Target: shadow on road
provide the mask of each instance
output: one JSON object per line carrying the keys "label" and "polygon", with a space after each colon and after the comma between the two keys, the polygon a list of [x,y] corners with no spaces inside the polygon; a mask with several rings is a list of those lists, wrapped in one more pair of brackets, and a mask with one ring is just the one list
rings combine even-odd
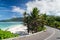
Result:
{"label": "shadow on road", "polygon": [[60,37],[57,37],[57,39],[60,39]]}

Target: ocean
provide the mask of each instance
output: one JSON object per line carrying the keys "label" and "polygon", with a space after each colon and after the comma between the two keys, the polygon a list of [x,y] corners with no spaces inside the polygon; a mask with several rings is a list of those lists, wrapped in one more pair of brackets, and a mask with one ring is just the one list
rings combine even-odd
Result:
{"label": "ocean", "polygon": [[20,25],[24,23],[22,22],[0,22],[0,29],[5,30],[5,29],[13,27],[13,25]]}

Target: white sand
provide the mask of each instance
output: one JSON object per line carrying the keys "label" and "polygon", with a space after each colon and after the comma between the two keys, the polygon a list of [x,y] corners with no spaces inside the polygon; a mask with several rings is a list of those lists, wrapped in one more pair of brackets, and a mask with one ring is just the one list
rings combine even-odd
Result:
{"label": "white sand", "polygon": [[7,30],[8,31],[13,32],[11,33],[15,33],[21,31],[26,32],[27,31],[27,27],[23,25],[13,25],[12,27]]}

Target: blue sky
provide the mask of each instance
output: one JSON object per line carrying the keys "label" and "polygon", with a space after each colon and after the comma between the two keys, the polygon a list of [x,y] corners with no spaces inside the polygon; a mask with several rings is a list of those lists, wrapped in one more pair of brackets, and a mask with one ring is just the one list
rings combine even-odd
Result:
{"label": "blue sky", "polygon": [[0,0],[0,20],[7,19],[11,18],[15,16],[16,17],[21,17],[23,15],[18,12],[12,12],[12,6],[20,7],[21,8],[25,9],[26,8],[25,3],[29,2],[27,1],[32,1],[30,0]]}
{"label": "blue sky", "polygon": [[27,11],[25,12],[30,13],[34,7],[37,7],[39,9],[40,13],[44,13],[42,14],[46,13],[47,15],[51,15],[60,16],[60,0],[0,0],[0,20],[9,19],[15,17],[22,17],[24,12]]}

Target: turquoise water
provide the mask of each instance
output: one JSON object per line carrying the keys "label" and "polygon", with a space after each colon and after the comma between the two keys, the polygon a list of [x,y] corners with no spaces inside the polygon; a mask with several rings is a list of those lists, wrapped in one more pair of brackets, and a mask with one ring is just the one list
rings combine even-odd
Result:
{"label": "turquoise water", "polygon": [[10,26],[17,25],[21,25],[23,23],[21,22],[0,22],[0,29],[4,30],[5,29],[10,28]]}

